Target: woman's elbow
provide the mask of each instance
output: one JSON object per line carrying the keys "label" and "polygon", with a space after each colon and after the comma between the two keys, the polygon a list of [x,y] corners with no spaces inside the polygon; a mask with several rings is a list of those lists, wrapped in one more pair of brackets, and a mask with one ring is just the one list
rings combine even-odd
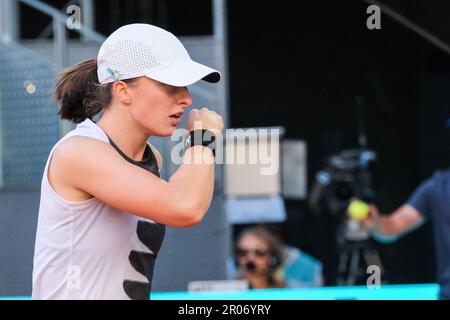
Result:
{"label": "woman's elbow", "polygon": [[185,220],[183,228],[189,228],[194,226],[200,224],[203,218],[203,216],[197,214],[189,217]]}
{"label": "woman's elbow", "polygon": [[206,210],[196,205],[193,205],[189,206],[183,206],[180,210],[178,216],[177,222],[177,226],[175,227],[186,228],[192,227],[199,224],[200,224],[203,219]]}

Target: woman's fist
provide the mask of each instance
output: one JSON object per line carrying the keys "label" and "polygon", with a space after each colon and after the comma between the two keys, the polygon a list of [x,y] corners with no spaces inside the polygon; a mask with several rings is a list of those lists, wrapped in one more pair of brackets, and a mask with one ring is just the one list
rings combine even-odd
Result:
{"label": "woman's fist", "polygon": [[196,109],[191,110],[188,116],[186,128],[189,132],[195,130],[209,130],[213,132],[217,135],[221,134],[224,127],[224,122],[222,117],[217,113],[206,108],[200,110]]}

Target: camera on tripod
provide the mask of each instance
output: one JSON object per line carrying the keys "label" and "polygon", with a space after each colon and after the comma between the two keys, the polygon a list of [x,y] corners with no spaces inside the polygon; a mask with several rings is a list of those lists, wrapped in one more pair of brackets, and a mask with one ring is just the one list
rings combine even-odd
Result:
{"label": "camera on tripod", "polygon": [[349,217],[347,213],[351,200],[356,198],[372,204],[375,200],[375,193],[373,189],[373,181],[372,177],[373,165],[378,157],[374,151],[364,148],[356,149],[344,150],[328,158],[326,166],[323,170],[317,172],[309,201],[311,209],[318,213],[332,215],[337,218],[337,247],[339,259],[337,267],[338,269],[336,281],[337,285],[348,285],[363,284],[365,280],[365,271],[367,266],[374,265],[382,267],[380,257],[371,243],[368,230],[358,221]]}
{"label": "camera on tripod", "polygon": [[343,216],[346,212],[352,198],[357,198],[370,203],[375,200],[375,193],[372,187],[373,180],[372,175],[373,164],[378,157],[374,151],[367,149],[351,149],[349,150],[344,150],[337,154],[330,156],[324,169],[316,173],[315,180],[311,193],[309,204],[313,211],[324,214],[339,215]]}

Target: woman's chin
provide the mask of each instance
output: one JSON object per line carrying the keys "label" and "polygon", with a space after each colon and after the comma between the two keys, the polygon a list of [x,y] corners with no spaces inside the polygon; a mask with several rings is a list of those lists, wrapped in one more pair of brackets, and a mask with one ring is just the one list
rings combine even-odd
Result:
{"label": "woman's chin", "polygon": [[171,127],[169,128],[155,132],[152,133],[152,136],[163,137],[169,137],[175,132],[177,128],[175,127]]}

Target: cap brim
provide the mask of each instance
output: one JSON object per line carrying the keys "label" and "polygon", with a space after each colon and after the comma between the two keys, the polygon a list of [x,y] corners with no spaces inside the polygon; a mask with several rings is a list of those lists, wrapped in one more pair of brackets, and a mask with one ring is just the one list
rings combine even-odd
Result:
{"label": "cap brim", "polygon": [[188,86],[202,80],[212,83],[216,83],[220,80],[221,76],[220,72],[216,70],[191,60],[184,63],[180,64],[167,68],[146,74],[147,77],[160,82],[174,86],[181,87]]}

